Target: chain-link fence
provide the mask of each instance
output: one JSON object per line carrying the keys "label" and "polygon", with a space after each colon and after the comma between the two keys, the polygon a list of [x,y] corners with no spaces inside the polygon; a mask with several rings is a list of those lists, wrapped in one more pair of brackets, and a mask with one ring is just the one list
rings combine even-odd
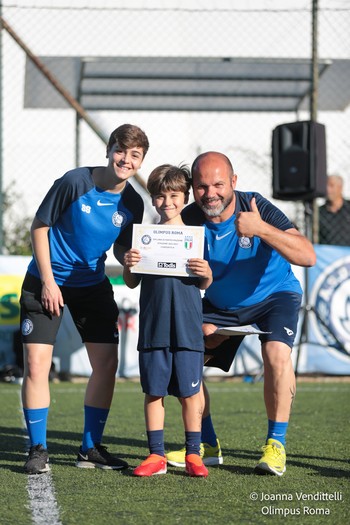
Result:
{"label": "chain-link fence", "polygon": [[[242,2],[217,0],[187,1],[77,1],[2,1],[1,61],[1,117],[3,217],[5,244],[4,252],[19,252],[25,241],[33,214],[48,189],[56,178],[77,165],[102,165],[105,158],[105,139],[114,128],[125,122],[136,124],[146,131],[151,146],[140,172],[139,182],[144,181],[155,166],[166,162],[191,164],[197,154],[208,149],[224,152],[229,156],[238,175],[238,189],[258,191],[268,198],[272,197],[271,137],[273,129],[280,124],[310,119],[310,93],[316,93],[317,121],[326,126],[328,173],[337,173],[344,178],[344,195],[350,197],[349,163],[350,83],[350,6],[348,1],[321,0],[317,3],[311,0]],[[303,200],[274,201],[304,232],[306,214]],[[312,85],[312,53],[316,43],[318,54],[318,86]],[[316,29],[312,7],[318,4]]]}

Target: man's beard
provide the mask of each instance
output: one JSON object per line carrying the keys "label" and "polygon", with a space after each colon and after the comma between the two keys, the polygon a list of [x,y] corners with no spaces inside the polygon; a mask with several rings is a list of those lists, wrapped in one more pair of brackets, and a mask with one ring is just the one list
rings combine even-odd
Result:
{"label": "man's beard", "polygon": [[[220,216],[223,211],[230,205],[233,200],[233,198],[234,194],[232,192],[232,195],[226,198],[221,200],[215,208],[207,206],[206,204],[201,201],[198,203],[200,208],[204,212],[206,216],[211,217],[216,217]],[[215,200],[213,199],[206,199],[207,203],[209,201]]]}

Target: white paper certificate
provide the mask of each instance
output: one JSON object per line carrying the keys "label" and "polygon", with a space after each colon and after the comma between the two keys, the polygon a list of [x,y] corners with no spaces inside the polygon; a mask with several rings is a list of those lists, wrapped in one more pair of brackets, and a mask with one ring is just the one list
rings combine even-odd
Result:
{"label": "white paper certificate", "polygon": [[214,332],[217,334],[231,336],[245,335],[254,334],[268,334],[272,332],[265,332],[260,330],[256,328],[251,325],[243,325],[245,326],[227,327],[223,328],[219,328]]}
{"label": "white paper certificate", "polygon": [[204,227],[200,226],[141,224],[134,224],[133,228],[132,247],[139,250],[142,258],[139,263],[129,270],[134,273],[166,275],[171,276],[191,276],[192,274],[187,268],[187,261],[191,258],[203,258],[204,250]]}

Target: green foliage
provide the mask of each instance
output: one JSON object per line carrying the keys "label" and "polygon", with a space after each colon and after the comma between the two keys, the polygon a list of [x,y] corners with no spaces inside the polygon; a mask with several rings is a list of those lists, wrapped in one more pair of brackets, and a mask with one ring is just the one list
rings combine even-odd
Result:
{"label": "green foliage", "polygon": [[[110,452],[118,454],[129,462],[130,468],[123,472],[78,469],[73,466],[80,443],[83,423],[83,405],[85,385],[67,383],[51,384],[51,402],[48,437],[52,477],[62,525],[108,525],[112,524],[139,525],[167,525],[266,524],[278,522],[290,523],[342,525],[349,521],[349,479],[350,475],[349,412],[350,383],[299,383],[288,433],[286,474],[282,478],[254,475],[253,469],[260,455],[260,448],[265,439],[267,426],[263,401],[263,385],[234,382],[208,383],[212,401],[212,417],[223,449],[224,463],[221,467],[209,467],[209,477],[205,479],[188,478],[183,469],[169,467],[167,475],[136,479],[131,471],[148,453],[143,412],[143,397],[139,383],[118,381],[112,407],[106,428],[104,444],[108,446]],[[0,457],[0,497],[3,502],[0,521],[2,525],[22,524],[31,525],[31,521],[26,490],[27,478],[23,473],[24,447],[18,385],[0,384],[1,409],[0,447],[3,452]],[[173,398],[166,398],[165,446],[168,451],[183,446],[184,434],[179,403]],[[314,498],[318,494],[340,494],[343,500],[322,501],[297,499],[305,496]],[[319,515],[320,509],[329,509],[330,515]],[[306,506],[312,514],[304,514]]]}
{"label": "green foliage", "polygon": [[25,214],[25,210],[22,205],[22,200],[20,194],[15,191],[15,183],[5,189],[2,195],[3,207],[3,253],[9,255],[31,255],[32,251],[30,235],[30,226],[32,222],[32,218]]}

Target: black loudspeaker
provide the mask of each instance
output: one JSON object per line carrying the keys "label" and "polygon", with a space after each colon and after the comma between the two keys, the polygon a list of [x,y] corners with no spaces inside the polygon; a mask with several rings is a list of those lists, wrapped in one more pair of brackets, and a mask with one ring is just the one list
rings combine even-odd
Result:
{"label": "black loudspeaker", "polygon": [[310,201],[317,197],[324,197],[326,193],[327,176],[326,157],[326,148],[325,125],[312,121],[301,121],[279,125],[273,130],[272,143],[273,189],[273,197],[282,200],[299,200]]}

